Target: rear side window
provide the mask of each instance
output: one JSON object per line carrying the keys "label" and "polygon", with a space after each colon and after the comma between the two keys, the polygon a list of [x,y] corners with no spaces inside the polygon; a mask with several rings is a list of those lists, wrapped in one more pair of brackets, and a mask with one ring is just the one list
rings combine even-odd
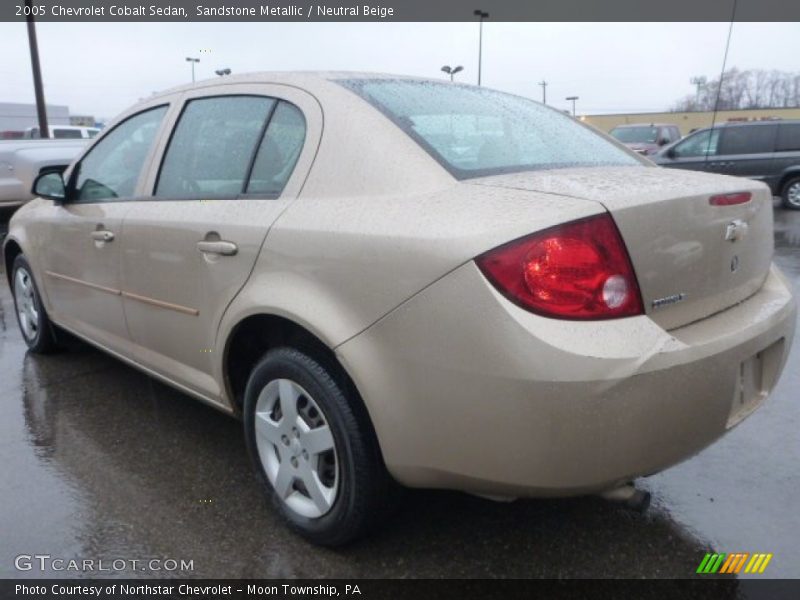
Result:
{"label": "rear side window", "polygon": [[381,111],[425,150],[455,177],[459,179],[528,170],[607,165],[624,166],[640,166],[641,162],[569,116],[528,99],[484,88],[427,81],[380,79],[350,79],[337,82],[358,94]]}
{"label": "rear side window", "polygon": [[777,125],[756,125],[752,126],[741,126],[722,128],[718,154],[723,155],[736,155],[749,154],[772,153],[774,148]]}
{"label": "rear side window", "polygon": [[793,151],[800,151],[800,123],[796,124],[783,124],[779,125],[778,136],[776,144],[776,151],[780,152]]}
{"label": "rear side window", "polygon": [[228,96],[191,100],[185,107],[173,134],[163,161],[155,192],[158,197],[182,198],[203,197],[235,197],[242,193],[254,152],[261,139],[267,119],[276,103],[274,99],[262,97],[242,96]]}
{"label": "rear side window", "polygon": [[269,124],[255,159],[246,192],[250,194],[280,195],[292,172],[302,149],[306,132],[305,120],[300,110],[285,102],[279,102]]}

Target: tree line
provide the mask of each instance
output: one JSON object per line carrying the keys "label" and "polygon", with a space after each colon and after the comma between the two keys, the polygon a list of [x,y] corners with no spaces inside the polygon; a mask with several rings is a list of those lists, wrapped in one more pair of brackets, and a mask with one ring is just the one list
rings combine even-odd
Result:
{"label": "tree line", "polygon": [[[800,72],[790,72],[763,69],[741,70],[735,67],[723,72],[721,88],[719,78],[709,80],[703,76],[691,80],[697,87],[696,93],[688,95],[676,102],[671,110],[676,112],[689,111],[706,111],[725,110],[768,108],[791,108],[800,107]],[[720,98],[717,104],[717,94]]]}

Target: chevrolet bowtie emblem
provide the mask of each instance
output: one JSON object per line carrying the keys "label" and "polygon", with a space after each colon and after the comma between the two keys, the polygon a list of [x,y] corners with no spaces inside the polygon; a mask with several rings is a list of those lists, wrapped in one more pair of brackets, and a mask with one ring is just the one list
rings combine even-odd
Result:
{"label": "chevrolet bowtie emblem", "polygon": [[725,240],[728,241],[735,242],[741,239],[747,234],[748,228],[748,224],[744,221],[740,219],[736,219],[728,224],[726,227],[725,236]]}

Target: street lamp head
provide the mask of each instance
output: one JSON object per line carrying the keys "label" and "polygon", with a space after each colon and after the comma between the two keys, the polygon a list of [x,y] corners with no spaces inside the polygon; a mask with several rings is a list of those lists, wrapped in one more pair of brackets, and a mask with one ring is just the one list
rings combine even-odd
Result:
{"label": "street lamp head", "polygon": [[451,73],[454,74],[463,71],[464,67],[459,65],[452,69]]}
{"label": "street lamp head", "polygon": [[229,68],[223,68],[225,69],[221,69],[215,70],[215,74],[219,76],[230,75],[231,73],[231,69]]}
{"label": "street lamp head", "polygon": [[577,96],[569,96],[571,97],[566,97],[566,100],[570,101],[577,100],[580,98]]}
{"label": "street lamp head", "polygon": [[450,66],[448,65],[446,65],[441,67],[441,71],[447,73],[447,74],[451,74],[453,72]]}
{"label": "street lamp head", "polygon": [[487,18],[489,17],[489,13],[483,11],[479,9],[475,9],[477,10],[474,10],[474,15],[482,19]]}
{"label": "street lamp head", "polygon": [[186,60],[188,62],[192,62],[199,63],[200,61],[200,59],[198,58],[186,57],[185,61]]}

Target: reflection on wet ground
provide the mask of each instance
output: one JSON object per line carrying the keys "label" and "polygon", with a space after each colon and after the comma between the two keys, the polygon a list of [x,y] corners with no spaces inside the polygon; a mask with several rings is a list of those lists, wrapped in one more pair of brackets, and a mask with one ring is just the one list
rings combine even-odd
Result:
{"label": "reflection on wet ground", "polygon": [[[170,576],[205,577],[691,577],[706,551],[774,553],[770,575],[800,578],[800,516],[796,510],[800,479],[800,352],[796,345],[785,374],[767,405],[723,440],[685,463],[640,483],[654,494],[653,508],[643,516],[592,498],[499,504],[456,493],[417,491],[406,493],[399,512],[376,536],[339,551],[314,548],[288,532],[278,521],[249,472],[239,423],[79,343],[68,352],[45,357],[27,355],[16,325],[6,280],[0,286],[0,448],[3,460],[0,577],[42,576],[34,572],[18,573],[13,566],[17,554],[45,553],[66,558],[125,559],[171,558],[193,560],[194,570]],[[776,210],[776,257],[800,295],[800,212]],[[126,571],[127,576],[154,576],[153,572]]]}

